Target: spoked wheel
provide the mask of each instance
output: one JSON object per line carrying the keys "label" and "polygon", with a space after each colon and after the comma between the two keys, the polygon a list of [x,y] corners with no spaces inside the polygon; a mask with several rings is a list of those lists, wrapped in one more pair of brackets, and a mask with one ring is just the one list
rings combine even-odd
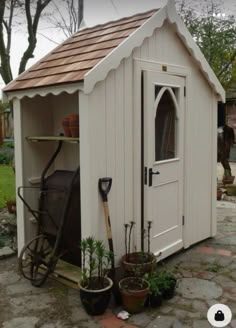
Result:
{"label": "spoked wheel", "polygon": [[40,287],[46,280],[48,276],[54,269],[56,264],[56,260],[52,258],[52,246],[51,246],[47,236],[43,235],[40,235],[28,242],[23,248],[20,254],[19,259],[19,267],[20,271],[25,278],[31,281],[32,285],[36,287]]}

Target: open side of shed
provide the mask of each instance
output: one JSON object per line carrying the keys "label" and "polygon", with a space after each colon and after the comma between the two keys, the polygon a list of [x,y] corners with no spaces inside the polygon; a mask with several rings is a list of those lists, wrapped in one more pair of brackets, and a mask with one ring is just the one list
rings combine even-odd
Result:
{"label": "open side of shed", "polygon": [[[224,101],[224,91],[202,54],[177,14],[172,1],[164,7],[156,11],[138,15],[90,29],[82,30],[6,87],[4,91],[14,104],[15,147],[16,151],[16,185],[35,185],[47,161],[55,148],[55,143],[51,141],[34,143],[26,137],[31,136],[58,136],[62,129],[61,123],[63,118],[71,113],[79,113],[80,134],[79,143],[65,143],[53,169],[75,170],[80,165],[81,201],[81,237],[93,236],[106,240],[106,235],[102,202],[98,190],[98,179],[107,176],[112,177],[112,188],[109,194],[109,204],[115,252],[117,263],[124,252],[124,223],[135,220],[136,224],[133,245],[138,250],[146,245],[141,242],[141,234],[148,220],[153,220],[151,243],[151,250],[163,258],[208,237],[214,236],[216,232],[216,172],[217,104],[218,100]],[[18,236],[19,251],[24,244],[35,232],[35,225],[21,202],[17,202]],[[86,38],[86,33],[90,33],[90,41],[98,36],[106,40],[100,39],[99,44],[108,48],[96,50],[96,45],[76,44]],[[33,204],[37,202],[36,194],[32,193],[28,196]],[[112,33],[118,33],[111,42]],[[86,46],[91,48],[84,54]],[[96,60],[91,56],[96,52]]]}

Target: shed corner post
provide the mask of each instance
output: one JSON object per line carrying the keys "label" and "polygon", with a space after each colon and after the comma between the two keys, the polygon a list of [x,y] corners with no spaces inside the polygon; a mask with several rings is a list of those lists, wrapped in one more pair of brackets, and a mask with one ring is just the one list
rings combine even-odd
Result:
{"label": "shed corner post", "polygon": [[92,220],[90,199],[91,195],[90,188],[91,190],[90,179],[90,171],[91,167],[90,162],[90,145],[89,122],[89,95],[85,94],[83,91],[79,91],[78,98],[79,96],[79,110],[80,132],[80,174],[81,212],[81,239],[85,238],[92,235],[92,224],[91,220]]}
{"label": "shed corner post", "polygon": [[217,232],[217,204],[216,200],[217,182],[217,114],[217,101],[213,95],[212,112],[212,181],[211,185],[212,191],[212,198],[211,219],[211,237],[215,236]]}
{"label": "shed corner post", "polygon": [[[14,156],[15,164],[15,170],[16,192],[16,196],[18,187],[23,185],[24,178],[23,175],[23,165],[24,167],[23,158],[23,138],[22,121],[21,102],[18,98],[14,98],[13,102],[14,124],[14,140],[15,152]],[[17,200],[17,236],[18,256],[26,241],[25,238],[26,235],[25,230],[24,206],[21,201]]]}

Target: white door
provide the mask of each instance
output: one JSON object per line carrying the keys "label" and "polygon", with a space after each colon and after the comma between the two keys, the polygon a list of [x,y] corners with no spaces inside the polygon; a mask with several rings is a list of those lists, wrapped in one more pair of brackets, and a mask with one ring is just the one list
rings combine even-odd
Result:
{"label": "white door", "polygon": [[152,71],[144,71],[144,115],[144,178],[144,221],[152,221],[151,238],[151,250],[156,254],[161,253],[161,258],[165,258],[183,247],[183,163],[184,111],[184,88],[185,80],[184,78],[166,73],[159,73]]}

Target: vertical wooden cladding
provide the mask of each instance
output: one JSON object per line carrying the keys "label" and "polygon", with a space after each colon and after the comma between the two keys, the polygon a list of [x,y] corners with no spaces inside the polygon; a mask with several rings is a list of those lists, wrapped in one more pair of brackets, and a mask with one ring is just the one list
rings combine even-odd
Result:
{"label": "vertical wooden cladding", "polygon": [[124,223],[133,219],[133,171],[132,167],[133,161],[133,154],[132,113],[132,64],[132,57],[122,61],[120,65],[116,71],[111,71],[105,81],[106,95],[106,168],[107,176],[113,177],[113,185],[109,196],[112,225],[116,252],[120,255],[124,253]]}
{"label": "vertical wooden cladding", "polygon": [[133,219],[133,132],[132,123],[133,119],[132,82],[133,78],[132,57],[122,61],[118,68],[110,72],[105,80],[98,83],[92,93],[88,96],[89,126],[89,134],[88,147],[90,147],[90,157],[91,195],[89,195],[91,206],[91,234],[98,236],[103,239],[106,234],[105,229],[104,217],[101,197],[98,192],[97,183],[99,178],[107,176],[112,177],[112,187],[108,197],[115,250],[117,259],[124,253],[124,223]]}

